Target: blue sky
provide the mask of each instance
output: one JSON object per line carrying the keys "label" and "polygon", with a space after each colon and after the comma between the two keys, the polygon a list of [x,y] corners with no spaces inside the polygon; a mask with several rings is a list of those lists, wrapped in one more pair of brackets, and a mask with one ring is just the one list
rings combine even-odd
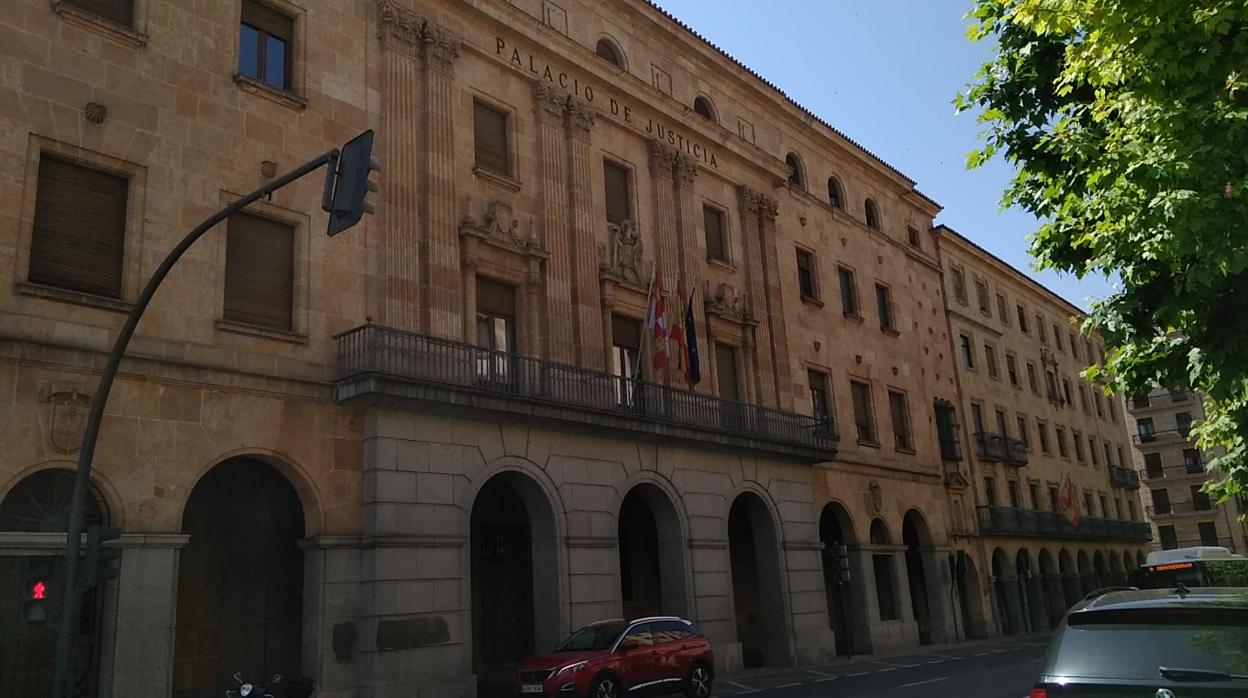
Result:
{"label": "blue sky", "polygon": [[915,180],[919,189],[945,207],[937,218],[1081,307],[1088,308],[1088,299],[1108,296],[1111,282],[1099,277],[1077,278],[1032,270],[1025,237],[1035,228],[1035,219],[1024,211],[1000,211],[1000,194],[1013,173],[1009,164],[999,160],[968,172],[964,156],[976,146],[979,128],[972,114],[955,114],[951,101],[988,57],[988,46],[970,43],[965,37],[970,0],[769,0],[656,0],[663,7],[858,142]]}

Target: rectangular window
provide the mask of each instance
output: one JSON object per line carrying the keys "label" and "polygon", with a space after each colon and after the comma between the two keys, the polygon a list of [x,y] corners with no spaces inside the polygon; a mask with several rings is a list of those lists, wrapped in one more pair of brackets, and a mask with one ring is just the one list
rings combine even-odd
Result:
{"label": "rectangular window", "polygon": [[965,273],[961,267],[952,267],[951,272],[954,288],[955,299],[962,305],[968,305],[967,290],[965,280]]}
{"label": "rectangular window", "polygon": [[740,401],[740,387],[737,363],[737,349],[732,346],[720,343],[715,343],[715,370],[717,375],[718,397],[723,400]]}
{"label": "rectangular window", "polygon": [[1190,432],[1192,427],[1192,416],[1191,412],[1180,412],[1175,414],[1176,424],[1176,429],[1182,437],[1186,438]]}
{"label": "rectangular window", "polygon": [[1176,531],[1173,525],[1158,526],[1158,532],[1162,549],[1165,550],[1175,549],[1178,547]]}
{"label": "rectangular window", "polygon": [[617,402],[622,405],[633,405],[634,380],[638,366],[641,343],[641,321],[614,313],[611,317],[612,327],[612,373],[617,377],[616,386]]}
{"label": "rectangular window", "polygon": [[996,294],[996,299],[998,319],[1003,323],[1007,325],[1009,324],[1009,317],[1007,307],[1007,302],[1005,296],[1001,294]]}
{"label": "rectangular window", "polygon": [[913,451],[914,449],[910,424],[910,418],[908,404],[906,400],[906,396],[902,393],[890,390],[888,393],[891,417],[895,439],[896,450]]}
{"label": "rectangular window", "polygon": [[997,433],[1004,437],[1008,436],[1007,416],[1003,410],[995,410],[995,414]]}
{"label": "rectangular window", "polygon": [[857,381],[851,381],[851,392],[858,439],[861,442],[878,443],[872,409],[869,384]]}
{"label": "rectangular window", "polygon": [[1095,511],[1094,509],[1092,493],[1084,491],[1084,510],[1087,516],[1093,516]]}
{"label": "rectangular window", "polygon": [[1046,328],[1042,317],[1038,312],[1035,316],[1036,327],[1038,336],[1042,344],[1047,344],[1048,340]]}
{"label": "rectangular window", "polygon": [[1117,456],[1118,458],[1117,462],[1119,466],[1124,467],[1128,467],[1126,462],[1124,458],[1124,453],[1123,448],[1119,445],[1115,446]]}
{"label": "rectangular window", "polygon": [[1152,418],[1137,419],[1137,425],[1138,441],[1141,443],[1149,443],[1156,440],[1154,423]]}
{"label": "rectangular window", "polygon": [[477,168],[494,173],[507,176],[511,176],[510,157],[510,150],[508,142],[508,114],[491,106],[478,99],[474,99],[474,163]]}
{"label": "rectangular window", "polygon": [[961,351],[963,356],[964,364],[967,368],[974,368],[973,346],[969,337],[965,335],[960,335],[960,341]]}
{"label": "rectangular window", "polygon": [[1059,510],[1060,504],[1059,489],[1055,486],[1048,487],[1050,510],[1055,512]]}
{"label": "rectangular window", "polygon": [[477,375],[479,380],[499,383],[511,383],[512,361],[508,356],[516,351],[515,331],[516,319],[515,287],[480,277],[476,278],[477,310],[477,346],[486,351],[478,352],[477,363]]}
{"label": "rectangular window", "polygon": [[993,477],[984,477],[985,499],[989,506],[996,506],[997,502],[997,494],[995,488],[995,482]]}
{"label": "rectangular window", "polygon": [[1102,494],[1099,497],[1099,502],[1101,514],[1102,518],[1110,518],[1111,514],[1106,496]]}
{"label": "rectangular window", "polygon": [[1160,488],[1150,490],[1155,515],[1156,514],[1167,514],[1171,513],[1171,508],[1168,490],[1164,488]]}
{"label": "rectangular window", "polygon": [[251,0],[244,0],[241,14],[239,52],[239,73],[280,90],[291,90],[291,66],[294,25],[293,18],[265,4]]}
{"label": "rectangular window", "polygon": [[991,315],[991,310],[989,300],[989,291],[987,282],[985,280],[976,278],[975,283],[978,306],[982,314]]}
{"label": "rectangular window", "polygon": [[982,408],[978,403],[972,403],[971,408],[972,418],[974,430],[976,434],[983,433],[984,431]]}
{"label": "rectangular window", "polygon": [[1029,431],[1027,425],[1027,416],[1019,414],[1016,419],[1018,430],[1018,438],[1023,442],[1025,450],[1030,450]]}
{"label": "rectangular window", "polygon": [[1041,509],[1042,502],[1038,484],[1030,483],[1028,487],[1032,509],[1037,511]]}
{"label": "rectangular window", "polygon": [[1093,395],[1096,411],[1098,417],[1103,417],[1103,411],[1101,397],[1101,393],[1097,390],[1093,390]]}
{"label": "rectangular window", "polygon": [[859,316],[859,308],[856,287],[856,281],[854,272],[846,267],[838,267],[838,277],[841,295],[842,307],[844,316]]}
{"label": "rectangular window", "polygon": [[1087,397],[1087,392],[1084,385],[1080,384],[1078,388],[1079,395],[1081,404],[1081,408],[1085,413],[1089,413],[1089,407]]}
{"label": "rectangular window", "polygon": [[632,219],[632,186],[630,170],[623,166],[604,159],[605,209],[608,223],[619,225]]}
{"label": "rectangular window", "polygon": [[1029,333],[1026,310],[1023,305],[1019,304],[1016,307],[1019,329],[1025,334]]}
{"label": "rectangular window", "polygon": [[1083,443],[1083,438],[1081,432],[1072,429],[1072,438],[1076,459],[1081,463],[1085,462],[1085,457]]}
{"label": "rectangular window", "polygon": [[1037,429],[1041,451],[1046,454],[1050,454],[1051,452],[1048,434],[1048,428],[1047,424],[1041,421],[1037,420]]}
{"label": "rectangular window", "polygon": [[728,260],[724,228],[724,213],[709,206],[703,206],[704,231],[706,243],[707,256],[708,260],[724,261]]}
{"label": "rectangular window", "polygon": [[1064,402],[1068,405],[1072,404],[1072,396],[1071,385],[1068,379],[1064,378],[1062,379],[1063,387]]}
{"label": "rectangular window", "polygon": [[1160,453],[1149,453],[1144,455],[1144,459],[1147,477],[1152,478],[1157,478],[1164,477],[1164,470]]}
{"label": "rectangular window", "polygon": [[935,415],[941,452],[943,460],[960,461],[962,456],[955,412],[953,405],[947,402],[938,400],[935,404]]}
{"label": "rectangular window", "polygon": [[28,276],[30,282],[115,298],[121,297],[129,184],[127,177],[81,165],[42,154],[39,163]]}
{"label": "rectangular window", "polygon": [[223,320],[281,331],[291,331],[293,327],[294,250],[295,228],[288,224],[252,215],[239,213],[229,217],[227,224]]}
{"label": "rectangular window", "polygon": [[133,28],[134,18],[134,0],[61,0],[65,4],[75,6],[102,18],[129,28]]}
{"label": "rectangular window", "polygon": [[1062,333],[1058,324],[1054,323],[1052,326],[1053,337],[1055,348],[1059,351],[1064,351],[1062,339]]}
{"label": "rectangular window", "polygon": [[1007,353],[1005,358],[1006,362],[1007,372],[1010,384],[1014,387],[1018,387],[1020,386],[1016,360],[1015,356]]}
{"label": "rectangular window", "polygon": [[1058,392],[1055,374],[1050,370],[1045,370],[1046,390],[1046,394],[1048,399],[1052,401],[1057,401],[1061,399]]}
{"label": "rectangular window", "polygon": [[1219,546],[1219,540],[1215,522],[1198,522],[1198,528],[1201,544],[1203,546]]}
{"label": "rectangular window", "polygon": [[831,416],[826,374],[818,371],[807,370],[810,394],[812,415],[819,419],[827,419]]}
{"label": "rectangular window", "polygon": [[886,286],[877,283],[875,286],[878,312],[879,316],[880,328],[886,331],[895,331],[895,326],[891,298],[891,290]]}
{"label": "rectangular window", "polygon": [[894,620],[898,618],[893,585],[893,556],[889,554],[872,554],[872,562],[879,609],[880,621]]}
{"label": "rectangular window", "polygon": [[1018,482],[1014,480],[1007,480],[1007,490],[1010,503],[1010,506],[1016,509],[1022,508],[1021,507],[1020,495]]}
{"label": "rectangular window", "polygon": [[989,344],[985,343],[984,347],[985,353],[985,362],[987,367],[988,375],[994,379],[999,379],[999,372],[996,359],[995,349]]}
{"label": "rectangular window", "polygon": [[1067,445],[1065,428],[1061,426],[1055,426],[1055,436],[1058,448],[1059,456],[1065,458],[1069,457]]}
{"label": "rectangular window", "polygon": [[913,227],[908,226],[907,231],[909,244],[913,247],[921,249],[921,239],[919,230]]}
{"label": "rectangular window", "polygon": [[1134,499],[1128,498],[1127,500],[1128,512],[1129,520],[1134,521],[1138,520],[1137,515],[1136,504]]}
{"label": "rectangular window", "polygon": [[1071,332],[1069,336],[1069,345],[1071,349],[1072,356],[1076,359],[1080,358],[1080,352],[1079,354],[1078,344],[1075,333]]}
{"label": "rectangular window", "polygon": [[817,300],[817,290],[814,258],[811,252],[801,249],[796,249],[796,260],[800,294],[803,299]]}
{"label": "rectangular window", "polygon": [[1095,437],[1089,435],[1088,440],[1088,446],[1089,452],[1093,465],[1098,466],[1100,465],[1097,447]]}
{"label": "rectangular window", "polygon": [[[1203,463],[1200,453],[1197,449],[1189,448],[1183,449],[1183,459],[1186,472],[1192,474],[1198,473],[1203,471]],[[1160,458],[1159,454],[1149,454],[1152,455],[1157,455],[1158,459]]]}
{"label": "rectangular window", "polygon": [[1193,504],[1193,508],[1197,511],[1206,511],[1212,508],[1211,496],[1202,490],[1203,485],[1189,485],[1190,494]]}
{"label": "rectangular window", "polygon": [[1103,443],[1105,458],[1105,463],[1107,467],[1111,467],[1116,464],[1114,464],[1113,454],[1111,444],[1107,441]]}
{"label": "rectangular window", "polygon": [[1039,391],[1036,366],[1032,363],[1028,361],[1027,368],[1029,386],[1034,395],[1040,395]]}

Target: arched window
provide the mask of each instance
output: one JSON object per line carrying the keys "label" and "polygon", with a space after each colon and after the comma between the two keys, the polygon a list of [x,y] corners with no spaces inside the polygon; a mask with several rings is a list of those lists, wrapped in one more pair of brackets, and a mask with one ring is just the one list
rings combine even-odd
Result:
{"label": "arched window", "polygon": [[866,225],[871,228],[877,230],[881,229],[881,220],[877,204],[873,199],[869,198],[865,202],[865,215]]}
{"label": "arched window", "polygon": [[612,64],[620,68],[625,68],[625,65],[622,52],[615,46],[613,42],[606,38],[602,38],[597,41],[595,52],[599,57]]}
{"label": "arched window", "polygon": [[[76,473],[72,470],[56,468],[36,472],[19,481],[0,504],[0,531],[15,532],[26,532],[63,533],[67,528],[69,508]],[[108,513],[104,501],[95,486],[91,484],[84,508],[84,526],[108,523]]]}
{"label": "arched window", "polygon": [[801,161],[795,153],[790,152],[786,156],[785,161],[789,171],[788,178],[788,182],[793,185],[800,187],[804,186],[804,176]]}
{"label": "arched window", "polygon": [[837,209],[843,209],[843,193],[839,182],[834,176],[827,179],[828,201],[829,205]]}
{"label": "arched window", "polygon": [[709,99],[703,96],[699,96],[694,99],[693,108],[696,113],[706,119],[714,122],[718,121],[714,108]]}

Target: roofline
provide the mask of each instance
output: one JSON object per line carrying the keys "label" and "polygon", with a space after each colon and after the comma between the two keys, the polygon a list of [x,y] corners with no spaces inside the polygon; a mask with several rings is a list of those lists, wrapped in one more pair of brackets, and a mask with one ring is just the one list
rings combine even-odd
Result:
{"label": "roofline", "polygon": [[1034,279],[1011,264],[968,238],[946,224],[941,223],[934,226],[933,231],[946,233],[963,242],[1000,264],[1014,274],[1018,276],[1035,289],[1071,309],[1078,316],[1085,319],[1089,313],[1081,309],[1073,303]]}
{"label": "roofline", "polygon": [[791,97],[782,89],[711,41],[652,0],[641,1],[663,17],[725,58],[781,97],[795,108],[851,145],[873,160],[877,162],[909,184],[912,191],[937,208],[943,208],[939,203],[917,189],[915,181],[899,169],[892,165]]}

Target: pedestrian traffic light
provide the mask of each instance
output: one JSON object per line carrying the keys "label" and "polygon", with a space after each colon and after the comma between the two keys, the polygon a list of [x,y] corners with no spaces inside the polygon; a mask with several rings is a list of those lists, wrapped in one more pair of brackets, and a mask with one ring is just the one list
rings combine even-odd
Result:
{"label": "pedestrian traffic light", "polygon": [[335,163],[331,161],[331,169],[326,179],[322,208],[329,214],[328,235],[333,236],[357,224],[365,213],[374,213],[374,207],[366,199],[369,192],[378,192],[378,185],[369,178],[373,170],[380,171],[380,166],[371,156],[374,134],[371,129],[362,133],[343,146]]}
{"label": "pedestrian traffic light", "polygon": [[48,610],[47,606],[51,583],[51,568],[52,558],[41,558],[37,557],[28,559],[24,588],[24,616],[26,621],[32,623],[45,623],[48,619]]}
{"label": "pedestrian traffic light", "polygon": [[93,525],[87,528],[87,539],[85,551],[85,558],[82,568],[82,582],[80,590],[84,592],[93,589],[103,582],[118,578],[120,571],[121,548],[113,546],[104,546],[104,543],[119,539],[122,533],[121,528],[109,526]]}

